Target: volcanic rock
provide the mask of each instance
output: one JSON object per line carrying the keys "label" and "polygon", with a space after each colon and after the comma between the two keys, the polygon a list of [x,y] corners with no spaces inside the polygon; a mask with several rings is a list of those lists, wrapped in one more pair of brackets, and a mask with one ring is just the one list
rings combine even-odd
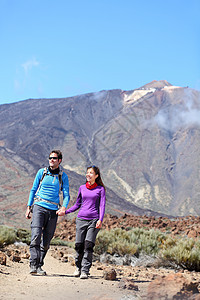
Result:
{"label": "volcanic rock", "polygon": [[103,273],[103,276],[105,280],[116,280],[117,273],[116,273],[115,269],[111,268],[112,269],[105,269]]}
{"label": "volcanic rock", "polygon": [[134,280],[125,278],[122,278],[119,283],[119,288],[125,289],[138,291],[139,290],[137,285],[135,284]]}
{"label": "volcanic rock", "polygon": [[6,265],[6,262],[7,258],[5,254],[6,253],[0,252],[0,264],[2,265]]}
{"label": "volcanic rock", "polygon": [[152,281],[149,285],[147,294],[148,300],[169,300],[178,299],[182,300],[183,299],[187,299],[194,294],[199,293],[198,288],[197,290],[198,283],[187,280],[181,273],[177,273],[175,274],[171,274],[167,276],[158,277],[158,278]]}

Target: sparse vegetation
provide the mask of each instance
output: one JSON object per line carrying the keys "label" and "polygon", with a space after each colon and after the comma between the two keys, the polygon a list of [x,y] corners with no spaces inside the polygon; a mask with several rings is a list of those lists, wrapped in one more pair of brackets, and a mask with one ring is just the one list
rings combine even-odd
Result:
{"label": "sparse vegetation", "polygon": [[[2,247],[6,245],[12,244],[16,242],[21,242],[25,243],[29,245],[31,240],[31,231],[29,230],[23,229],[21,228],[17,229],[10,227],[2,225],[0,227],[0,247]],[[51,245],[59,245],[63,246],[74,247],[74,242],[69,242],[62,240],[58,238],[54,238],[51,242]]]}
{"label": "sparse vegetation", "polygon": [[176,238],[172,240],[172,238],[168,238],[168,239],[164,245],[161,254],[162,259],[165,261],[169,261],[178,266],[184,269],[187,269],[191,271],[200,271],[200,240],[195,240],[191,238]]}
{"label": "sparse vegetation", "polygon": [[20,228],[16,230],[17,240],[18,241],[25,243],[29,245],[31,240],[31,231],[29,230],[24,229]]}
{"label": "sparse vegetation", "polygon": [[53,238],[51,241],[51,245],[58,246],[66,246],[71,248],[74,247],[75,243],[76,242],[71,242],[62,240],[59,238]]}
{"label": "sparse vegetation", "polygon": [[190,270],[200,271],[200,240],[195,240],[191,238],[172,237],[168,234],[155,229],[147,230],[143,228],[135,228],[128,231],[121,229],[117,228],[109,231],[102,230],[99,234],[97,238],[95,248],[95,252],[98,254],[108,253],[109,254],[117,254],[121,256],[128,254],[138,256],[142,254],[146,254],[158,257],[163,261],[163,265],[169,265],[179,267]]}
{"label": "sparse vegetation", "polygon": [[[200,271],[200,239],[196,239],[178,236],[173,236],[168,233],[164,233],[159,230],[140,228],[134,228],[130,227],[127,229],[117,228],[109,230],[101,230],[97,237],[95,248],[95,253],[99,255],[105,253],[112,255],[116,254],[120,256],[129,255],[138,257],[144,254],[159,258],[164,266],[169,266],[178,267],[192,271]],[[0,247],[6,246],[15,242],[23,242],[30,245],[31,231],[22,228],[16,229],[1,225],[0,228]],[[53,238],[50,245],[59,245],[63,246],[74,247],[75,242],[65,241],[59,238]]]}
{"label": "sparse vegetation", "polygon": [[0,247],[4,247],[2,246],[7,245],[14,243],[17,239],[16,230],[10,227],[6,227],[8,226],[1,225],[0,228]]}
{"label": "sparse vegetation", "polygon": [[30,244],[31,234],[30,230],[28,230],[20,228],[17,229],[10,227],[2,225],[0,225],[0,247],[2,247],[5,245],[13,244],[15,242],[22,242],[28,244]]}
{"label": "sparse vegetation", "polygon": [[106,252],[110,254],[115,254],[123,255],[128,254],[137,255],[142,252],[149,254],[156,254],[159,250],[162,245],[162,241],[166,239],[166,235],[160,231],[151,229],[152,230],[146,230],[143,228],[135,228],[128,231],[121,229],[117,228],[109,231],[102,230],[97,237],[95,248],[95,253],[100,254]]}

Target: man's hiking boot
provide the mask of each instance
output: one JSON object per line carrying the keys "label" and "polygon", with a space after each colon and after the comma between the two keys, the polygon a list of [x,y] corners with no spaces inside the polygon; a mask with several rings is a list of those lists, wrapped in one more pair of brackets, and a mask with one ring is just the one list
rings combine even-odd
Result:
{"label": "man's hiking boot", "polygon": [[77,269],[75,270],[73,275],[76,277],[79,277],[81,273],[81,272],[79,268],[75,268]]}
{"label": "man's hiking boot", "polygon": [[36,266],[30,266],[30,274],[32,275],[37,274],[37,270]]}
{"label": "man's hiking boot", "polygon": [[84,272],[81,272],[80,279],[88,279],[88,274]]}
{"label": "man's hiking boot", "polygon": [[40,275],[46,276],[44,275],[46,275],[46,271],[45,271],[39,266],[37,269],[37,274]]}

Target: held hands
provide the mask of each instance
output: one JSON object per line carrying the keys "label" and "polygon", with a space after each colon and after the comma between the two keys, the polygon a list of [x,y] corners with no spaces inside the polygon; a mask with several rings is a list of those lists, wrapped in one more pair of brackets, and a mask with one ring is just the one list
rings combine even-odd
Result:
{"label": "held hands", "polygon": [[66,207],[65,209],[65,207],[61,207],[57,212],[56,210],[56,214],[58,214],[58,216],[64,216],[65,214]]}
{"label": "held hands", "polygon": [[[66,209],[67,208],[64,207],[60,208],[57,212],[56,210],[56,214],[58,214],[58,216],[64,216],[65,215],[65,211]],[[96,224],[96,228],[99,228],[100,229],[102,225],[102,223],[99,219]]]}
{"label": "held hands", "polygon": [[99,219],[96,224],[96,228],[101,228],[102,224],[102,223]]}

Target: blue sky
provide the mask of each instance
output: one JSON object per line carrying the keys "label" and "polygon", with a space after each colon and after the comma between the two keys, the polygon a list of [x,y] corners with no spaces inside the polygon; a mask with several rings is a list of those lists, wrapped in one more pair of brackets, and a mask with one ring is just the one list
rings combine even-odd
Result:
{"label": "blue sky", "polygon": [[1,84],[0,95],[0,104],[15,102],[31,98],[55,98],[67,97],[104,90],[116,89],[131,90],[139,87],[154,80],[166,80],[175,86],[187,86],[200,90],[200,1],[196,0],[139,0],[55,0],[0,0],[0,21],[1,57],[0,80]]}

